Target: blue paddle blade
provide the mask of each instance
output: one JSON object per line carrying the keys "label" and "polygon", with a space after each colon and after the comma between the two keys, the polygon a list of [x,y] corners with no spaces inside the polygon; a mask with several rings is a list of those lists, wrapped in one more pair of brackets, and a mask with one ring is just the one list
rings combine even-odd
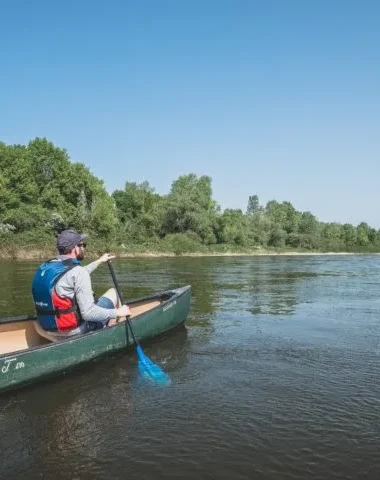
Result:
{"label": "blue paddle blade", "polygon": [[140,373],[144,379],[148,380],[153,381],[158,384],[164,386],[170,385],[171,381],[170,377],[157,365],[150,360],[144,353],[140,345],[136,346],[136,350],[138,357],[138,366]]}

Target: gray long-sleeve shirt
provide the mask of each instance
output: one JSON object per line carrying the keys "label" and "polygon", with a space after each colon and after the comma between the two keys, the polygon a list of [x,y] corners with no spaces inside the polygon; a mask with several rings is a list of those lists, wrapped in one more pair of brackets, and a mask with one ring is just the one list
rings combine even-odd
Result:
{"label": "gray long-sleeve shirt", "polygon": [[[116,318],[116,309],[111,309],[103,308],[95,304],[92,288],[90,275],[100,264],[96,261],[84,266],[79,265],[71,269],[59,279],[56,285],[56,291],[59,296],[72,299],[75,297],[82,317],[84,321],[88,321],[105,323],[112,318]],[[57,260],[64,260],[69,257],[64,256],[58,256]]]}

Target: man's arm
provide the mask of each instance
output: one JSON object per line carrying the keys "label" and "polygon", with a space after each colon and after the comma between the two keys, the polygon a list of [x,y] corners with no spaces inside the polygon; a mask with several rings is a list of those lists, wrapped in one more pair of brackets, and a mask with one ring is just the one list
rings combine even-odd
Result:
{"label": "man's arm", "polygon": [[86,321],[99,322],[105,325],[111,317],[116,319],[117,313],[116,309],[108,309],[100,307],[95,304],[92,289],[90,274],[87,269],[78,267],[74,269],[76,271],[75,286],[74,290],[79,309],[82,317]]}
{"label": "man's arm", "polygon": [[107,262],[107,261],[112,259],[116,257],[105,252],[101,257],[87,265],[83,267],[83,268],[87,270],[90,275],[100,264]]}

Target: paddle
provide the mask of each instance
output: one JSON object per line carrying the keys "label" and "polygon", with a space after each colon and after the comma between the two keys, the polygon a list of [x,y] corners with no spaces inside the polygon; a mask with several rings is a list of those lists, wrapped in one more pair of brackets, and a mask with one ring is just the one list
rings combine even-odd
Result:
{"label": "paddle", "polygon": [[[170,377],[157,365],[150,360],[144,353],[141,346],[135,336],[132,327],[131,323],[128,316],[126,318],[126,324],[129,328],[133,339],[136,346],[136,350],[138,358],[138,367],[141,374],[144,378],[151,380],[161,385],[169,385],[171,382]],[[111,260],[108,260],[108,264],[115,288],[119,297],[121,304],[125,304],[115,273]]]}

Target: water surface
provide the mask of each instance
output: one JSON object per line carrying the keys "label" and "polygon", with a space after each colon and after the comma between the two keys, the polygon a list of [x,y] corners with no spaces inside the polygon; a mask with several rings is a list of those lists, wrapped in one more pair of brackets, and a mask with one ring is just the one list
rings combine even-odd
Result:
{"label": "water surface", "polygon": [[[144,346],[145,353],[162,365],[173,379],[169,388],[155,388],[139,382],[134,353],[118,353],[64,376],[0,397],[1,478],[142,479],[177,478],[186,479],[380,479],[379,426],[380,259],[376,256],[311,256],[307,257],[257,257],[133,259],[115,261],[115,268],[126,297],[136,297],[158,290],[191,284],[193,292],[191,311],[185,327]],[[37,264],[28,262],[2,262],[0,266],[0,280],[3,286],[0,307],[1,316],[31,313],[30,279]],[[95,291],[99,294],[110,286],[111,279],[106,267],[102,266],[93,275]]]}

